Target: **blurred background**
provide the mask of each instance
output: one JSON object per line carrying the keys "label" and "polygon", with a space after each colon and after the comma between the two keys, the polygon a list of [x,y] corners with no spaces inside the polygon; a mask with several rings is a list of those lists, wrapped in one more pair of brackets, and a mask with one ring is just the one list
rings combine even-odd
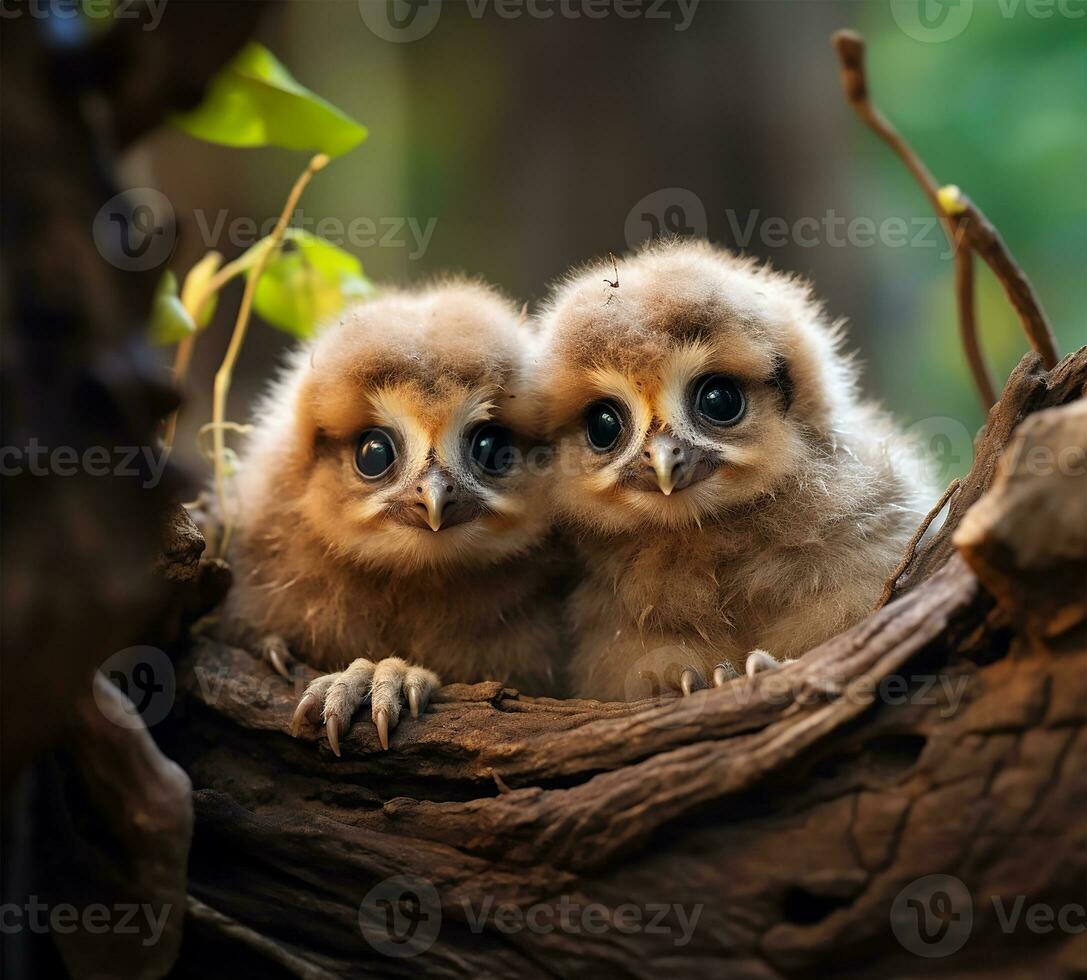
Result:
{"label": "blurred background", "polygon": [[[295,0],[272,6],[256,33],[298,80],[369,127],[368,140],[317,175],[301,203],[305,226],[355,253],[374,282],[415,282],[447,269],[479,275],[534,306],[564,269],[610,251],[621,254],[658,230],[699,234],[813,279],[832,316],[848,318],[848,338],[865,365],[865,392],[887,404],[903,422],[950,431],[954,448],[941,479],[969,469],[969,440],[983,420],[958,341],[948,246],[921,193],[903,167],[844,104],[829,35],[838,28],[854,27],[867,37],[872,95],[942,183],[959,183],[998,227],[1046,305],[1063,354],[1087,340],[1087,8],[1076,0],[1049,3],[1006,0],[731,2],[447,0],[412,11],[403,0]],[[175,208],[180,242],[170,264],[180,275],[212,246],[231,258],[253,242],[247,221],[266,222],[278,213],[306,155],[271,149],[241,150],[206,144],[164,126],[129,153],[127,182],[161,189]],[[192,455],[196,429],[210,417],[211,379],[226,344],[242,287],[234,283],[197,348],[177,448]],[[1001,383],[1028,346],[998,284],[979,262],[978,313],[984,348]],[[251,330],[235,376],[229,415],[240,422],[289,338],[258,323]]]}

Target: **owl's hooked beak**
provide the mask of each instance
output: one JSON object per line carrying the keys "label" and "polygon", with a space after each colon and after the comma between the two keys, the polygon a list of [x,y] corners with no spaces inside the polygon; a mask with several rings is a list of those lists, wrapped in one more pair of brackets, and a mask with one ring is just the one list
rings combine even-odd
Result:
{"label": "owl's hooked beak", "polygon": [[454,487],[447,473],[436,467],[432,467],[421,477],[416,489],[419,499],[416,508],[420,510],[425,509],[426,521],[432,531],[437,532],[441,529],[447,504],[450,502]]}
{"label": "owl's hooked beak", "polygon": [[471,521],[480,514],[479,504],[466,489],[459,485],[451,475],[438,464],[434,462],[417,479],[408,493],[400,501],[404,507],[401,513],[403,520],[410,525],[430,528],[434,533]]}
{"label": "owl's hooked beak", "polygon": [[643,455],[655,475],[657,487],[667,497],[677,488],[682,489],[699,479],[698,471],[702,470],[698,465],[703,457],[700,451],[670,433],[662,431],[656,433],[649,438],[644,446]]}

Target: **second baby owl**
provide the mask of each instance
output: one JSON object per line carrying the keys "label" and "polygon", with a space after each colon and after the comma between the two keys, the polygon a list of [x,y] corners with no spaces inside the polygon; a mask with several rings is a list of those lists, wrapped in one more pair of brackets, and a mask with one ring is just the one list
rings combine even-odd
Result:
{"label": "second baby owl", "polygon": [[855,369],[839,350],[839,339],[805,284],[702,242],[658,243],[624,262],[591,265],[558,287],[545,313],[538,381],[547,428],[557,443],[553,497],[558,516],[577,540],[587,569],[569,604],[575,639],[572,680],[576,694],[609,700],[636,697],[638,666],[663,650],[675,667],[665,684],[687,690],[798,655],[865,616],[932,498],[919,464],[885,415],[857,397]]}
{"label": "second baby owl", "polygon": [[505,680],[533,693],[548,693],[559,642],[554,554],[547,545],[548,517],[540,466],[530,466],[536,420],[524,392],[529,330],[507,300],[473,282],[452,281],[416,291],[390,291],[350,311],[297,351],[260,408],[236,484],[240,510],[230,554],[236,581],[226,603],[227,632],[260,646],[281,673],[291,654],[330,674],[315,680],[300,700],[295,722],[323,720],[334,752],[356,709],[367,703],[383,747],[406,702],[415,715],[441,677],[448,681]]}

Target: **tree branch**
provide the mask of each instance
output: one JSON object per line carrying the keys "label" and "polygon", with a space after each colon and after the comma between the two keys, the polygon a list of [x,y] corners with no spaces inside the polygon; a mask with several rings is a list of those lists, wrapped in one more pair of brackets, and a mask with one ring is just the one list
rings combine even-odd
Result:
{"label": "tree branch", "polygon": [[894,127],[870,100],[865,64],[864,39],[857,32],[843,30],[835,33],[831,39],[839,58],[841,80],[846,99],[857,114],[900,158],[921,188],[942,225],[954,253],[955,265],[956,306],[966,359],[984,410],[988,411],[996,401],[995,385],[978,342],[974,300],[974,270],[970,254],[940,201],[938,183],[925,165]]}

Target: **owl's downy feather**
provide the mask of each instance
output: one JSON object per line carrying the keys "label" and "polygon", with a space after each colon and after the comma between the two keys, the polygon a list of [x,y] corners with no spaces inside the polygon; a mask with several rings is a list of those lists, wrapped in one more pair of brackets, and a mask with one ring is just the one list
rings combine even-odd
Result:
{"label": "owl's downy feather", "polygon": [[[551,493],[558,518],[578,542],[588,570],[569,607],[577,643],[574,686],[581,695],[620,699],[630,692],[639,661],[663,649],[677,650],[708,678],[719,660],[742,668],[745,653],[759,646],[779,657],[794,657],[866,615],[935,494],[913,449],[881,410],[858,399],[856,365],[842,352],[841,326],[828,322],[806,283],[700,242],[665,242],[618,263],[618,286],[614,288],[611,262],[593,264],[560,283],[542,316],[542,349],[536,375],[543,426],[556,443],[556,471]],[[621,418],[622,432],[615,445],[602,451],[587,439],[587,420],[602,403]],[[733,399],[739,416],[720,425],[703,414],[705,392]],[[682,461],[664,483],[657,473],[673,457]]]}
{"label": "owl's downy feather", "polygon": [[[538,444],[537,418],[528,404],[526,374],[530,330],[510,303],[485,285],[455,279],[414,291],[391,291],[350,310],[295,352],[260,404],[252,434],[243,453],[236,486],[240,510],[229,556],[236,576],[225,614],[228,631],[246,636],[278,633],[299,657],[325,670],[357,658],[404,657],[437,671],[447,681],[502,679],[536,690],[550,691],[560,618],[555,583],[559,559],[550,545],[543,473],[520,456]],[[519,463],[500,475],[486,473],[470,458],[474,434],[488,424],[508,432]],[[360,436],[379,432],[384,453],[396,458],[385,472],[370,477],[359,469]]]}

